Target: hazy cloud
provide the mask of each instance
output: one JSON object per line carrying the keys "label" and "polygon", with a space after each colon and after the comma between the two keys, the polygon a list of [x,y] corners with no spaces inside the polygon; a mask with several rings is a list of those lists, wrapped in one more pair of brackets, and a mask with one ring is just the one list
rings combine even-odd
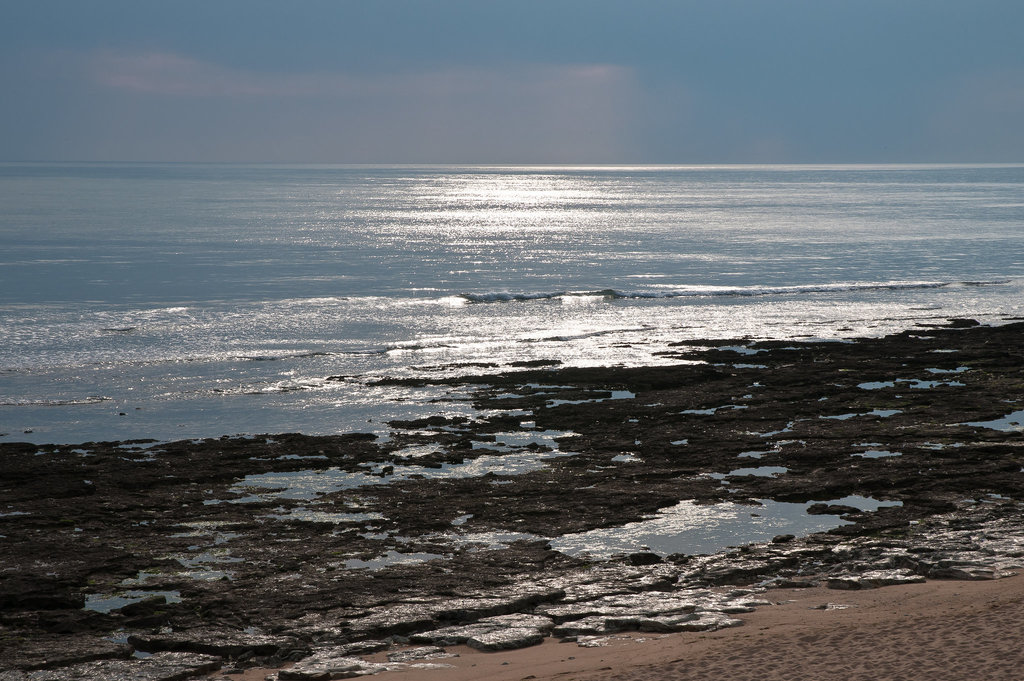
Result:
{"label": "hazy cloud", "polygon": [[359,85],[342,76],[301,74],[285,75],[262,73],[229,68],[172,53],[152,52],[136,53],[104,51],[86,57],[89,77],[103,87],[135,93],[170,96],[214,97],[237,96],[308,96],[327,93],[338,94],[355,89]]}
{"label": "hazy cloud", "polygon": [[[50,67],[65,74],[79,68],[84,87],[106,91],[104,112],[79,117],[78,126],[99,126],[88,138],[108,149],[144,158],[187,159],[183,154],[216,153],[235,160],[351,162],[467,162],[487,158],[500,162],[611,162],[630,151],[639,92],[632,69],[610,64],[512,64],[483,67],[454,66],[388,73],[279,73],[234,68],[168,52],[118,52],[106,50],[84,55],[65,54]],[[161,137],[182,135],[184,120],[204,122],[190,139],[171,143]],[[82,153],[101,153],[96,148]]]}
{"label": "hazy cloud", "polygon": [[[524,96],[546,96],[552,90],[568,87],[566,95],[588,91],[605,91],[619,87],[631,78],[630,69],[608,64],[532,64],[484,68],[459,66],[413,72],[367,75],[336,73],[277,73],[231,68],[172,53],[101,51],[84,57],[90,77],[99,85],[129,92],[173,96],[223,97],[238,96],[271,97],[325,97],[410,94],[441,96],[463,96],[511,86]],[[67,55],[69,61],[79,63],[78,55]]]}

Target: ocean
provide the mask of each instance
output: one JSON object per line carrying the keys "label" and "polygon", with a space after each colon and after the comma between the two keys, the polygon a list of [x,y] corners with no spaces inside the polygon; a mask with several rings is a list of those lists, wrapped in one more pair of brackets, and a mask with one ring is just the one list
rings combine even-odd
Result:
{"label": "ocean", "polygon": [[388,419],[474,413],[466,393],[454,388],[399,388],[374,385],[382,377],[443,376],[500,372],[538,359],[567,365],[648,365],[673,361],[660,354],[674,341],[698,338],[842,339],[885,334],[956,316],[996,323],[1024,315],[1024,166],[962,165],[639,167],[480,167],[0,163],[0,441],[71,443],[148,438],[163,440],[296,431],[311,434],[364,431],[386,436]]}

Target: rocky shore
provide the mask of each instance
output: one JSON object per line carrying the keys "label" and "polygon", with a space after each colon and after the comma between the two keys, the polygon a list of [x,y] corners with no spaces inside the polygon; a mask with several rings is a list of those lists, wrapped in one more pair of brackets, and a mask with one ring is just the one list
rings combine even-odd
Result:
{"label": "rocky shore", "polygon": [[[836,589],[858,589],[930,579],[996,579],[1024,562],[1024,323],[982,327],[967,319],[949,325],[848,342],[709,340],[679,344],[665,366],[638,368],[524,367],[522,371],[447,379],[389,380],[410,385],[441,383],[471,389],[478,418],[448,417],[441,402],[434,418],[394,423],[388,440],[360,433],[323,437],[288,434],[175,442],[111,442],[70,445],[0,444],[0,679],[178,679],[295,662],[279,679],[341,678],[416,665],[444,664],[444,648],[459,643],[490,651],[529,646],[551,636],[589,646],[618,631],[668,632],[709,630],[741,624],[743,613],[771,602],[772,589],[823,584]],[[714,549],[671,543],[672,532],[711,512],[736,520]],[[391,652],[387,661],[366,662],[365,654]]]}

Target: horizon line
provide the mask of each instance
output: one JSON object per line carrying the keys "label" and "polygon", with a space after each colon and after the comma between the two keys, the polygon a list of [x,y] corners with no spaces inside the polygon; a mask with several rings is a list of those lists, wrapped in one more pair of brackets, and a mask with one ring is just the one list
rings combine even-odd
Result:
{"label": "horizon line", "polygon": [[729,167],[883,167],[1015,167],[1024,166],[1024,161],[804,161],[746,161],[724,162],[626,162],[355,162],[333,161],[239,161],[217,160],[80,160],[0,159],[0,165],[170,165],[275,166],[338,167],[381,168],[446,168],[461,167],[486,168],[702,168]]}

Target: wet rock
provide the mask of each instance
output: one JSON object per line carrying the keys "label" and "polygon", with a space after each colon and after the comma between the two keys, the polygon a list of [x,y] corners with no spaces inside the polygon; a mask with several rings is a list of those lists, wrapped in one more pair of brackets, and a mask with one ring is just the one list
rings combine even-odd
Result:
{"label": "wet rock", "polygon": [[345,630],[349,636],[357,638],[403,635],[437,626],[436,612],[438,607],[433,603],[415,603],[413,604],[394,604],[379,612],[373,612],[367,615],[344,623]]}
{"label": "wet rock", "polygon": [[436,628],[445,622],[464,622],[527,610],[538,604],[562,599],[565,592],[558,587],[540,588],[524,586],[523,588],[497,590],[495,594],[480,594],[474,597],[447,599],[424,599],[418,602],[392,604],[386,609],[348,622],[348,630],[354,637],[400,635]]}
{"label": "wet rock", "polygon": [[760,576],[778,571],[785,564],[793,561],[787,561],[753,560],[747,559],[710,567],[701,573],[701,578],[707,583],[713,585],[737,585],[748,584],[754,581]]}
{"label": "wet rock", "polygon": [[186,651],[230,658],[246,658],[254,656],[277,656],[283,651],[290,651],[305,648],[293,639],[240,631],[204,629],[153,635],[132,635],[128,637],[128,643],[138,649],[147,652],[170,651]]}
{"label": "wet rock", "polygon": [[605,647],[609,645],[613,639],[611,636],[578,636],[574,638],[576,643],[579,647],[588,648],[592,648]]}
{"label": "wet rock", "polygon": [[843,515],[860,513],[860,509],[852,506],[839,504],[813,503],[806,508],[806,513],[813,515],[832,515],[843,516]]}
{"label": "wet rock", "polygon": [[677,567],[661,563],[638,567],[615,562],[592,566],[585,570],[567,570],[548,582],[552,587],[562,591],[562,597],[553,600],[560,604],[574,603],[619,594],[630,594],[657,591],[670,591],[674,589],[680,573]]}
{"label": "wet rock", "polygon": [[715,631],[720,629],[741,626],[744,622],[739,619],[729,617],[725,614],[712,612],[699,613],[699,615],[696,619],[679,623],[675,631]]}
{"label": "wet rock", "polygon": [[48,633],[72,635],[93,632],[104,629],[113,628],[114,624],[113,618],[105,614],[92,611],[72,610],[45,610],[32,613],[25,613],[35,620],[40,629]]}
{"label": "wet rock", "polygon": [[427,643],[439,646],[447,646],[463,644],[485,651],[507,650],[526,647],[540,643],[551,631],[554,625],[550,618],[534,615],[519,614],[484,618],[470,625],[447,627],[414,635],[409,640],[419,643]]}
{"label": "wet rock", "polygon": [[552,630],[552,635],[567,640],[574,640],[580,637],[599,637],[612,633],[606,624],[607,618],[600,615],[593,615],[567,621],[557,625]]}
{"label": "wet rock", "polygon": [[654,593],[614,595],[568,604],[541,606],[535,609],[536,613],[550,618],[557,624],[572,620],[579,620],[592,616],[598,616],[624,618],[629,617],[649,617],[661,615],[676,615],[692,613],[697,609],[699,604],[689,593],[682,595]]}
{"label": "wet rock", "polygon": [[[559,583],[565,584],[565,596],[557,601],[556,606],[578,603],[593,600],[607,596],[633,594],[639,592],[634,588],[635,584],[628,576],[620,582],[615,580],[614,576],[596,581],[585,581],[586,577],[573,572],[559,579]],[[536,612],[542,612],[545,606],[541,606]],[[580,582],[573,583],[576,578],[580,578]]]}
{"label": "wet rock", "polygon": [[659,632],[704,631],[740,623],[727,615],[753,611],[756,606],[769,604],[768,601],[752,598],[750,591],[739,591],[729,594],[720,594],[692,589],[670,594],[619,595],[559,606],[544,606],[537,611],[555,619],[558,623],[553,632],[558,637],[596,636],[623,631]]}
{"label": "wet rock", "polygon": [[639,552],[628,555],[628,562],[632,565],[636,566],[657,564],[662,562],[662,558],[657,554],[649,552]]}
{"label": "wet rock", "polygon": [[720,612],[695,612],[653,617],[634,616],[626,617],[592,616],[563,623],[553,629],[552,634],[564,639],[575,640],[604,636],[617,632],[632,631],[661,633],[711,631],[723,628],[742,625],[742,621]]}
{"label": "wet rock", "polygon": [[279,670],[278,675],[279,681],[325,681],[336,679],[354,678],[360,676],[374,674],[387,670],[387,665],[367,662],[359,658],[339,654],[332,650],[321,650],[304,659],[287,669]]}
{"label": "wet rock", "polygon": [[213,656],[187,653],[164,652],[142,659],[114,660],[105,660],[81,663],[53,670],[0,672],[0,681],[66,681],[71,678],[77,681],[183,681],[217,670],[221,665],[221,659]]}
{"label": "wet rock", "polygon": [[369,641],[361,641],[337,646],[333,650],[341,655],[351,656],[366,655],[387,650],[391,644],[385,641],[367,640]]}
{"label": "wet rock", "polygon": [[968,318],[951,318],[948,322],[949,328],[959,329],[975,327],[980,325],[980,322],[974,319]]}
{"label": "wet rock", "polygon": [[651,617],[638,616],[628,617],[608,617],[604,618],[603,626],[605,630],[610,632],[625,631],[650,632],[665,633],[682,631],[682,625],[698,620],[701,615],[694,613],[686,613],[686,614]]}
{"label": "wet rock", "polygon": [[980,565],[955,565],[937,566],[928,571],[928,576],[934,579],[975,580],[984,580],[997,579],[1015,574],[1014,572],[1005,572],[992,567]]}
{"label": "wet rock", "polygon": [[500,589],[491,594],[478,594],[470,598],[442,601],[437,608],[437,617],[447,619],[465,619],[482,616],[493,616],[512,613],[529,608],[539,604],[560,600],[565,594],[563,589],[556,587],[530,587],[524,586],[508,589]]}
{"label": "wet rock", "polygon": [[389,662],[410,662],[418,660],[452,658],[459,656],[452,653],[448,653],[443,647],[437,646],[426,646],[422,647],[393,652],[386,655]]}
{"label": "wet rock", "polygon": [[758,585],[770,588],[796,589],[811,588],[819,585],[818,580],[808,579],[796,579],[785,577],[776,577],[762,582]]}
{"label": "wet rock", "polygon": [[518,649],[540,644],[550,632],[551,628],[517,627],[508,628],[504,627],[490,631],[474,634],[467,639],[466,644],[474,648],[487,652]]}
{"label": "wet rock", "polygon": [[133,651],[130,646],[97,636],[53,637],[40,636],[33,641],[30,649],[24,649],[20,655],[7,657],[4,667],[27,670],[50,669],[70,666],[79,663],[105,659],[130,658]]}
{"label": "wet rock", "polygon": [[400,671],[410,669],[421,669],[425,670],[449,668],[453,665],[438,663],[407,663],[399,662],[377,663],[365,661],[359,658],[342,656],[329,651],[323,651],[300,661],[290,668],[277,672],[277,681],[324,681],[374,675],[390,671]]}
{"label": "wet rock", "polygon": [[129,604],[110,612],[128,617],[138,617],[151,615],[163,606],[167,604],[166,596],[160,595],[147,598],[137,602]]}
{"label": "wet rock", "polygon": [[6,576],[0,583],[0,610],[43,610],[78,609],[85,606],[85,598],[83,594],[74,592],[67,583],[58,579],[32,575]]}
{"label": "wet rock", "polygon": [[[1010,555],[1016,552],[1018,543],[1014,542],[1003,550],[992,550],[992,544],[986,541],[984,546],[980,543],[972,542],[976,550],[972,551],[954,550],[932,550],[926,555],[904,555],[899,557],[897,565],[933,579],[948,579],[971,580],[996,579],[1016,574],[1015,570],[1024,567],[1024,561],[1018,556]],[[1005,537],[1000,536],[995,542],[1001,545],[1007,544]]]}
{"label": "wet rock", "polygon": [[856,589],[867,589],[900,584],[920,583],[926,581],[924,577],[913,573],[908,570],[870,570],[862,573],[841,575],[830,577],[827,581],[828,588],[849,590]]}

